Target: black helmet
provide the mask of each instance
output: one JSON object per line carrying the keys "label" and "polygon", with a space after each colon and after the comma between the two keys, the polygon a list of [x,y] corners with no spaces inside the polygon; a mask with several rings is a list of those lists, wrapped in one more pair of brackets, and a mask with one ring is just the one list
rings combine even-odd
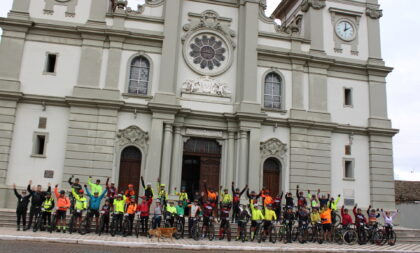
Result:
{"label": "black helmet", "polygon": [[65,194],[65,192],[66,191],[62,190],[61,189],[60,194]]}

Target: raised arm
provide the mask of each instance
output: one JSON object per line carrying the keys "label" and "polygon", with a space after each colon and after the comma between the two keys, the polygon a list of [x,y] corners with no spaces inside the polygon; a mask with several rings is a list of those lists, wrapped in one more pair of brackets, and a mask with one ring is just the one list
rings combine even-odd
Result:
{"label": "raised arm", "polygon": [[248,198],[251,199],[251,197],[249,193],[249,188],[247,188],[246,193]]}
{"label": "raised arm", "polygon": [[233,180],[231,186],[232,194],[236,193],[235,192],[234,184]]}
{"label": "raised arm", "polygon": [[370,204],[367,210],[367,214],[369,215],[371,209],[371,205]]}
{"label": "raised arm", "polygon": [[102,199],[105,195],[107,193],[107,189],[105,189],[100,196],[99,199]]}
{"label": "raised arm", "polygon": [[54,192],[54,193],[57,199],[59,197],[58,186],[59,185],[55,185]]}
{"label": "raised arm", "polygon": [[93,177],[89,176],[88,181],[88,185],[92,188],[94,185],[91,180],[91,178]]}
{"label": "raised arm", "polygon": [[15,196],[20,200],[22,197],[17,191],[16,189],[16,185],[14,184],[13,183],[13,188]]}
{"label": "raised arm", "polygon": [[109,177],[107,177],[106,184],[105,185],[107,189],[109,186]]}
{"label": "raised arm", "polygon": [[48,185],[47,192],[51,193],[51,183],[48,183]]}
{"label": "raised arm", "polygon": [[73,184],[72,180],[73,176],[71,176],[70,178],[69,176],[68,182],[71,187]]}
{"label": "raised arm", "polygon": [[242,195],[248,187],[248,185],[245,185],[245,186],[241,192],[240,191],[240,196],[242,196]]}
{"label": "raised arm", "polygon": [[141,176],[141,180],[142,186],[145,190],[146,188],[144,181],[143,176]]}
{"label": "raised arm", "polygon": [[297,198],[299,198],[299,184],[298,186],[297,184],[296,193]]}

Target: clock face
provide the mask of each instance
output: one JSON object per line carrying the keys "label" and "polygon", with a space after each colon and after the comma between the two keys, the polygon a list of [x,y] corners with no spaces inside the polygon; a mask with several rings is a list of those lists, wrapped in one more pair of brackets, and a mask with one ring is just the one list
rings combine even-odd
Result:
{"label": "clock face", "polygon": [[354,40],[356,33],[354,26],[351,22],[343,20],[341,21],[339,21],[336,25],[336,34],[342,39],[346,41]]}

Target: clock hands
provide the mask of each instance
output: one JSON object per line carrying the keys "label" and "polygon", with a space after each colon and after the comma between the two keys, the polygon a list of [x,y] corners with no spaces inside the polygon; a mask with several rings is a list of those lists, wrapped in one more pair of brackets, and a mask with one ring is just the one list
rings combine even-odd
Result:
{"label": "clock hands", "polygon": [[345,32],[349,29],[351,28],[347,28],[347,24],[345,24],[345,27],[344,32]]}

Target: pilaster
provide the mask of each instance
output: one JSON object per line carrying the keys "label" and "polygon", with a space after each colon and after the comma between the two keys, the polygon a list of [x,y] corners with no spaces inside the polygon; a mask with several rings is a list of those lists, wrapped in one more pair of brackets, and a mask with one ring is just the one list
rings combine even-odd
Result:
{"label": "pilaster", "polygon": [[174,131],[174,139],[172,151],[172,156],[170,184],[170,188],[171,192],[175,187],[180,190],[181,184],[182,168],[183,146],[183,142],[181,133],[181,129],[179,126],[175,126]]}
{"label": "pilaster", "polygon": [[164,13],[165,13],[164,35],[165,39],[162,46],[162,57],[160,69],[160,81],[158,90],[154,97],[154,102],[168,104],[177,104],[176,97],[176,90],[178,66],[178,61],[180,53],[180,46],[181,24],[182,16],[181,18],[183,1],[181,0],[173,0],[169,1],[165,1]]}
{"label": "pilaster", "polygon": [[327,80],[327,65],[319,64],[313,64],[309,63],[309,71],[308,77],[309,75],[309,86],[308,88],[309,92],[308,97],[309,101],[309,111],[317,112],[321,112],[328,113],[328,103]]}
{"label": "pilaster", "polygon": [[238,56],[237,58],[238,62],[237,83],[237,102],[239,102],[238,111],[243,112],[248,112],[259,113],[261,110],[261,105],[258,103],[257,90],[257,56],[258,27],[259,5],[256,1],[244,1],[239,8],[239,23],[240,25],[238,35],[238,45],[237,52]]}
{"label": "pilaster", "polygon": [[251,189],[261,189],[262,185],[260,185],[260,158],[261,160],[260,154],[260,150],[261,132],[260,127],[255,127],[257,128],[252,128],[250,129],[249,140],[249,153],[248,157],[249,160],[248,165],[249,163],[248,170],[248,184]]}
{"label": "pilaster", "polygon": [[238,185],[242,186],[246,185],[247,181],[248,173],[248,132],[244,130],[240,130],[239,133],[239,137],[240,147],[239,154],[238,173]]}
{"label": "pilaster", "polygon": [[164,137],[163,144],[162,159],[162,163],[160,175],[161,183],[166,184],[167,188],[165,188],[169,190],[171,189],[169,184],[170,182],[171,159],[172,150],[173,134],[173,125],[169,123],[165,123],[164,126]]}
{"label": "pilaster", "polygon": [[29,12],[30,0],[14,0],[13,3],[11,11],[8,14],[8,18],[21,19],[28,20],[29,18]]}
{"label": "pilaster", "polygon": [[368,86],[369,90],[369,109],[370,115],[368,123],[369,127],[386,128],[391,128],[391,122],[388,118],[387,111],[387,104],[386,83],[385,76],[378,76],[374,73],[370,73]]}
{"label": "pilaster", "polygon": [[105,88],[114,90],[118,90],[118,85],[120,73],[121,60],[123,43],[125,38],[111,36],[109,37],[110,41],[110,45],[108,58],[106,78]]}
{"label": "pilaster", "polygon": [[304,33],[304,38],[305,38],[311,41],[311,45],[310,52],[314,54],[325,54],[324,35],[324,10],[323,10],[326,5],[325,0],[302,0],[301,10],[305,13],[303,18],[305,19],[304,26],[305,24]]}
{"label": "pilaster", "polygon": [[101,26],[105,27],[106,25],[105,19],[108,8],[109,0],[92,0],[91,3],[89,18],[87,22],[88,25],[93,26]]}
{"label": "pilaster", "polygon": [[295,109],[304,109],[304,92],[303,75],[304,67],[302,66],[306,63],[304,61],[300,61],[292,60],[292,84],[293,82],[292,89],[292,108]]}
{"label": "pilaster", "polygon": [[393,168],[393,161],[392,138],[391,136],[387,136],[369,135],[369,156],[370,178],[370,203],[375,207],[380,207],[386,210],[391,210],[395,209],[395,190]]}
{"label": "pilaster", "polygon": [[371,63],[384,65],[382,58],[381,51],[380,28],[380,24],[379,20],[383,15],[381,10],[380,10],[376,0],[369,0],[366,9],[367,22],[368,36],[368,51],[369,55],[368,61]]}
{"label": "pilaster", "polygon": [[236,181],[234,179],[234,175],[235,169],[234,171],[235,155],[235,151],[234,147],[235,143],[235,132],[231,131],[228,131],[228,135],[227,154],[228,157],[227,162],[226,177],[227,187],[232,181]]}

